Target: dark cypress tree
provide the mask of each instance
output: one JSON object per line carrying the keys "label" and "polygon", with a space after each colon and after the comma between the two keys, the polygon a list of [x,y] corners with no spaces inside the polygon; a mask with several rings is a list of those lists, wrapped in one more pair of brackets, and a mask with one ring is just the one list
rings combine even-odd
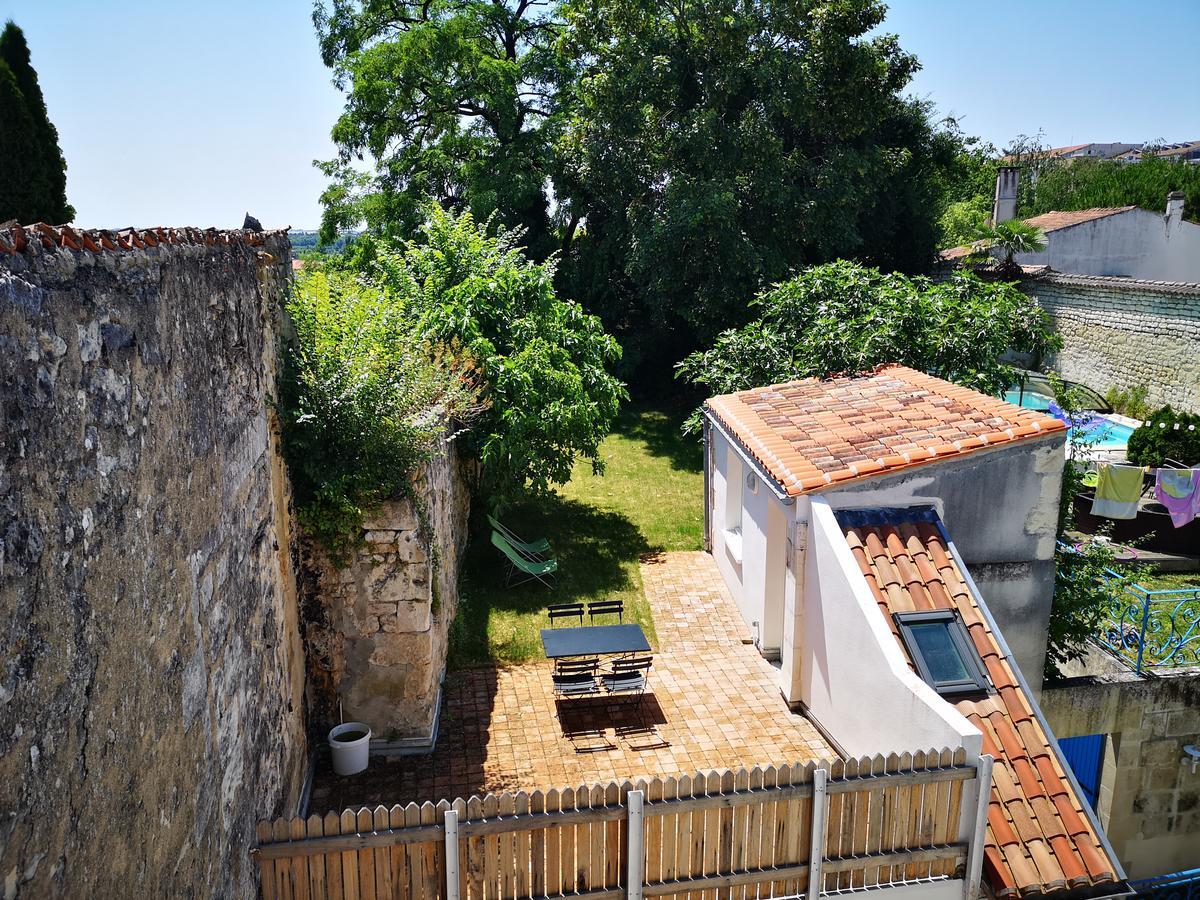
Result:
{"label": "dark cypress tree", "polygon": [[15,219],[24,225],[42,220],[44,187],[38,172],[31,172],[38,150],[36,130],[14,74],[6,62],[0,59],[0,221]]}
{"label": "dark cypress tree", "polygon": [[35,142],[33,156],[22,167],[31,180],[36,202],[29,221],[42,221],[52,224],[66,223],[74,219],[74,210],[66,201],[66,164],[59,146],[57,130],[49,119],[45,101],[32,65],[29,48],[20,27],[9,21],[0,37],[0,58],[10,69],[22,97],[33,127]]}

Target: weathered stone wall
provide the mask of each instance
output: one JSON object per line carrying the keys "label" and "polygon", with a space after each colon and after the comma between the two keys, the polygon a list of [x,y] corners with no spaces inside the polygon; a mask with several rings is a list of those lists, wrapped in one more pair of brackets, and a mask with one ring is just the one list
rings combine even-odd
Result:
{"label": "weathered stone wall", "polygon": [[288,488],[276,453],[270,398],[275,384],[277,315],[290,272],[286,235],[193,234],[179,243],[116,239],[68,236],[55,248],[30,235],[26,248],[0,243],[0,317],[0,624],[4,647],[0,686],[0,875],[4,897],[257,897],[256,869],[249,855],[255,820],[294,808],[305,772],[304,667],[294,588]]}
{"label": "weathered stone wall", "polygon": [[318,546],[306,545],[304,601],[314,721],[317,728],[327,728],[343,719],[368,723],[377,742],[394,750],[428,748],[436,732],[441,682],[446,668],[448,632],[458,604],[457,584],[460,560],[467,534],[470,496],[468,474],[453,441],[444,441],[440,452],[414,480],[414,502],[408,499],[386,503],[365,521],[364,544],[343,569],[336,567]]}
{"label": "weathered stone wall", "polygon": [[1050,315],[1065,344],[1062,351],[1047,362],[1069,380],[1078,381],[1103,394],[1111,387],[1126,389],[1145,384],[1148,402],[1155,406],[1170,403],[1174,408],[1200,413],[1200,285],[1192,284],[1139,281],[1125,278],[1087,277],[1052,273],[1025,280],[1023,290],[1037,298]]}
{"label": "weathered stone wall", "polygon": [[1194,868],[1200,860],[1200,770],[1195,774],[1181,762],[1184,746],[1200,744],[1200,674],[1183,674],[1141,679],[1128,672],[1115,672],[1111,675],[1075,679],[1043,688],[1041,706],[1056,738],[1101,734],[1107,735],[1098,811],[1113,848],[1130,878],[1141,878]]}

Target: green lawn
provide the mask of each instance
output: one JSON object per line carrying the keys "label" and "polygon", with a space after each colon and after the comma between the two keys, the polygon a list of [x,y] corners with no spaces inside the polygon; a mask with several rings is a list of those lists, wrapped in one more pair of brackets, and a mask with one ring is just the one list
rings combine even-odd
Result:
{"label": "green lawn", "polygon": [[702,548],[703,516],[702,448],[698,439],[681,437],[679,430],[683,417],[646,409],[625,412],[600,449],[606,468],[604,475],[593,475],[590,464],[578,464],[571,481],[554,496],[504,513],[504,522],[527,541],[546,535],[559,562],[559,579],[552,591],[533,583],[506,590],[502,585],[504,568],[486,533],[475,530],[462,574],[460,606],[450,636],[450,666],[457,669],[488,663],[517,663],[541,657],[540,629],[546,626],[545,607],[547,603],[624,599],[627,621],[639,621],[655,643],[653,624],[643,591],[638,564],[640,556],[654,551],[693,550]]}

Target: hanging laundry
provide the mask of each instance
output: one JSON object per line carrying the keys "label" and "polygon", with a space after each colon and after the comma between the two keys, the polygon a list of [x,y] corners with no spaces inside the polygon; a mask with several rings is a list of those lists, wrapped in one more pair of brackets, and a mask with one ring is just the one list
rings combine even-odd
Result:
{"label": "hanging laundry", "polygon": [[1138,503],[1143,485],[1143,471],[1141,467],[1100,464],[1096,492],[1091,511],[1093,515],[1114,519],[1136,519]]}
{"label": "hanging laundry", "polygon": [[1159,468],[1156,475],[1155,496],[1167,509],[1174,527],[1179,528],[1188,524],[1200,515],[1200,469],[1175,469]]}

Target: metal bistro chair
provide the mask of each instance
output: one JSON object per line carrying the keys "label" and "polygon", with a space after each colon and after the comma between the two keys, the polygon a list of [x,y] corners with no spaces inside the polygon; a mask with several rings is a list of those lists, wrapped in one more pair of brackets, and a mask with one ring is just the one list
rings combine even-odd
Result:
{"label": "metal bistro chair", "polygon": [[583,626],[584,607],[582,603],[569,603],[567,604],[552,604],[547,606],[547,612],[548,618],[552,627],[556,625],[556,620],[564,618],[572,619],[576,619],[579,626]]}
{"label": "metal bistro chair", "polygon": [[617,615],[619,621],[623,623],[623,614],[624,608],[623,601],[619,600],[606,600],[588,603],[587,610],[590,621],[594,623],[595,617],[599,615],[608,615],[613,614]]}
{"label": "metal bistro chair", "polygon": [[598,659],[594,657],[557,660],[552,678],[554,692],[557,697],[567,698],[581,696],[593,696],[601,693],[601,687],[597,680]]}
{"label": "metal bistro chair", "polygon": [[628,696],[639,702],[646,689],[653,657],[643,656],[615,660],[612,664],[611,671],[602,675],[600,680],[609,696]]}

